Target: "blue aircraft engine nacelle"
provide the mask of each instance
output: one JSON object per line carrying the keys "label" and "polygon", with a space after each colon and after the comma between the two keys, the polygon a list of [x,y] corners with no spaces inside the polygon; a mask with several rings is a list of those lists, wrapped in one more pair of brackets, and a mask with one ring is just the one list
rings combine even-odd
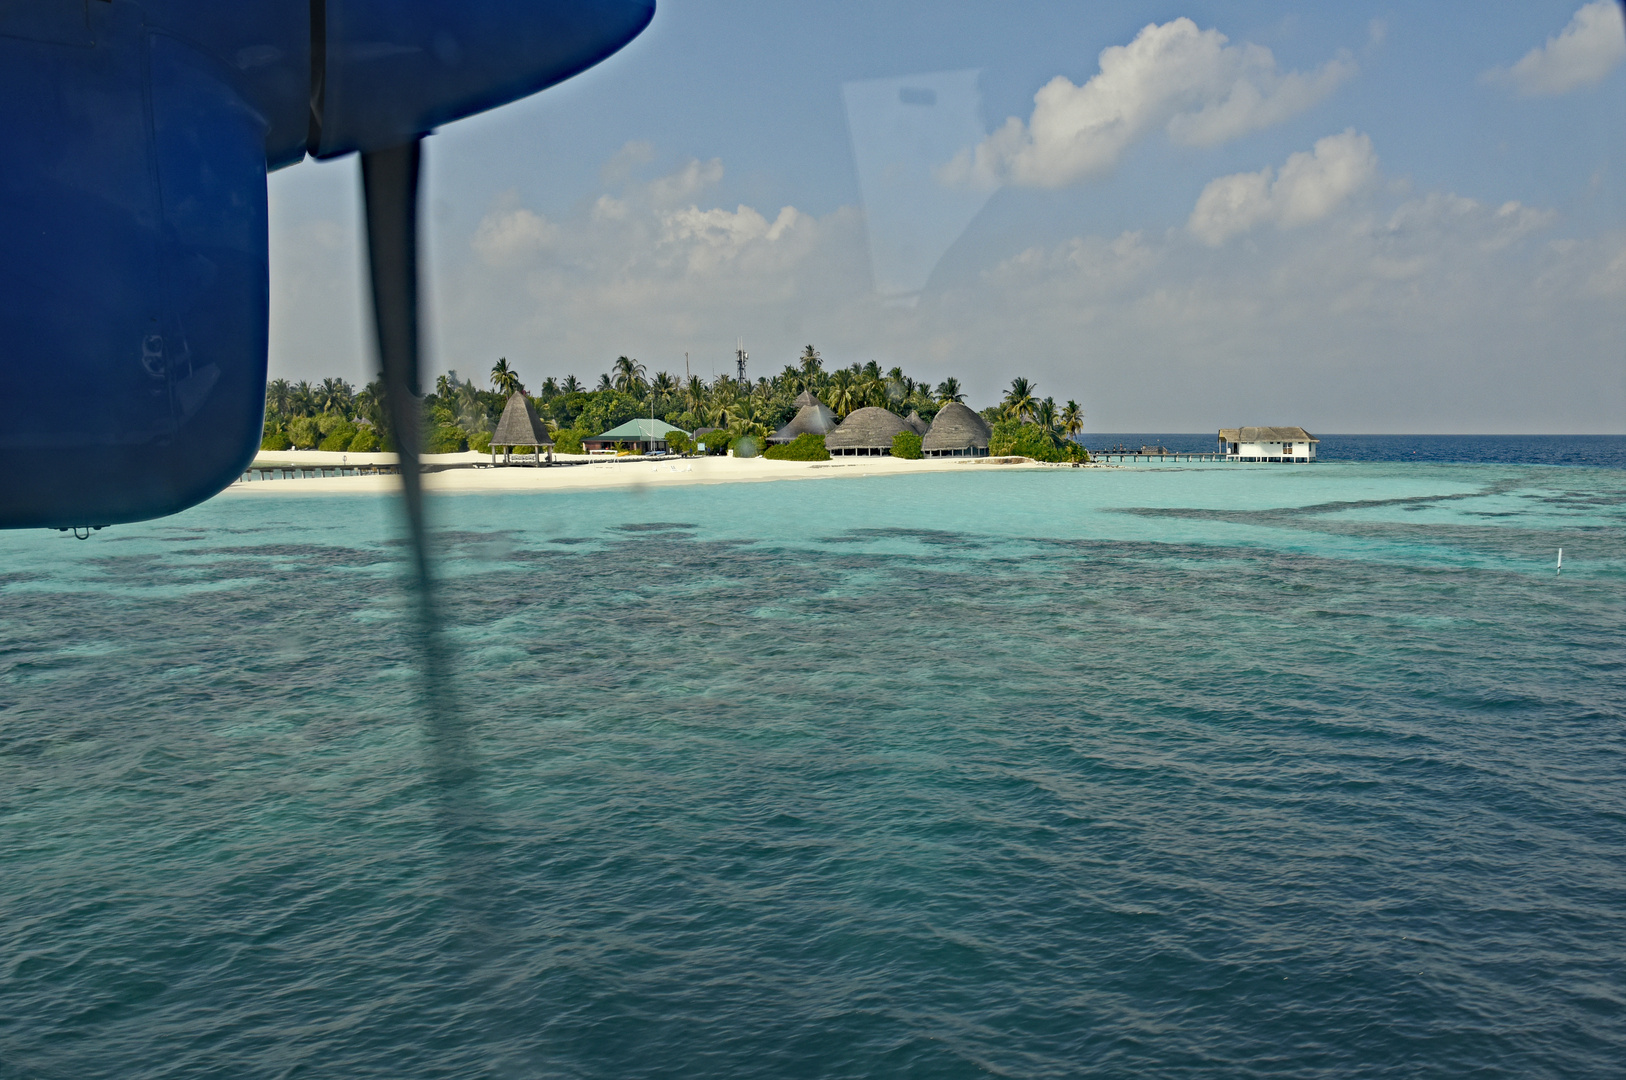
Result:
{"label": "blue aircraft engine nacelle", "polygon": [[654,15],[650,0],[0,0],[0,527],[96,527],[172,514],[211,496],[239,476],[260,444],[263,418],[268,312],[266,173],[311,154],[321,158],[400,145],[451,121],[544,89],[608,57],[638,34]]}

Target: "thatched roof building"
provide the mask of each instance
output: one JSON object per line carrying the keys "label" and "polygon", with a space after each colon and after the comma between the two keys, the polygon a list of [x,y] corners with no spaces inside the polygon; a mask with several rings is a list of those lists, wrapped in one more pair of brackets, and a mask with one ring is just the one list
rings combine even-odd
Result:
{"label": "thatched roof building", "polygon": [[908,417],[905,418],[905,422],[919,434],[923,436],[929,431],[930,424],[919,415],[918,410],[912,410]]}
{"label": "thatched roof building", "polygon": [[834,413],[809,391],[804,391],[794,402],[798,407],[798,412],[789,423],[769,436],[769,443],[787,443],[804,434],[827,435],[836,428],[839,422]]}
{"label": "thatched roof building", "polygon": [[949,401],[937,414],[922,441],[922,453],[928,457],[951,456],[987,456],[991,429],[983,418],[965,405]]}
{"label": "thatched roof building", "polygon": [[491,450],[494,464],[498,446],[504,447],[504,463],[510,462],[514,448],[530,449],[533,460],[541,454],[543,446],[551,448],[553,440],[524,392],[516,392],[509,397],[491,440]]}
{"label": "thatched roof building", "polygon": [[826,448],[833,455],[890,455],[894,437],[901,432],[913,430],[905,420],[887,409],[876,407],[865,407],[854,411],[833,431],[826,436]]}

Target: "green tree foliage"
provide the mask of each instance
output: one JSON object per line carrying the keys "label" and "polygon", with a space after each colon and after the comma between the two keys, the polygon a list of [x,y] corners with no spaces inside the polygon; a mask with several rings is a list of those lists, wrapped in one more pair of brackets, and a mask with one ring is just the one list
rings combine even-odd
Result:
{"label": "green tree foliage", "polygon": [[437,423],[427,431],[424,446],[425,453],[438,454],[458,453],[468,448],[467,436],[462,429],[451,423]]}
{"label": "green tree foliage", "polygon": [[681,431],[672,431],[667,434],[667,442],[669,449],[676,453],[683,454],[693,453],[696,445],[693,439]]}
{"label": "green tree foliage", "polygon": [[922,445],[922,437],[913,430],[898,432],[893,438],[891,451],[892,456],[905,459],[917,460],[923,458]]}
{"label": "green tree foliage", "polygon": [[262,440],[261,449],[271,451],[282,451],[290,449],[291,443],[286,432],[279,427],[267,432]]}
{"label": "green tree foliage", "polygon": [[347,450],[352,453],[369,453],[379,451],[380,443],[374,427],[370,426],[363,426],[358,429]]}
{"label": "green tree foliage", "polygon": [[555,435],[555,452],[566,454],[580,454],[584,452],[582,442],[583,438],[589,433],[574,429],[561,429]]}
{"label": "green tree foliage", "polygon": [[1038,424],[1006,419],[994,423],[990,438],[989,451],[991,456],[1023,456],[1046,462],[1088,461],[1087,452],[1076,443],[1062,438],[1055,430],[1047,429]]}
{"label": "green tree foliage", "polygon": [[517,392],[521,392],[523,388],[518,375],[509,365],[506,358],[500,358],[491,370],[491,385],[496,392],[506,398]]}
{"label": "green tree foliage", "polygon": [[1060,421],[1062,430],[1068,437],[1077,436],[1083,429],[1084,411],[1075,400],[1069,399],[1061,411]]}
{"label": "green tree foliage", "polygon": [[822,461],[829,460],[831,456],[825,446],[825,436],[811,433],[804,433],[787,443],[769,446],[762,456],[772,460],[811,461]]}
{"label": "green tree foliage", "polygon": [[485,453],[491,453],[491,432],[479,432],[468,435],[468,446],[470,450]]}
{"label": "green tree foliage", "polygon": [[296,449],[311,449],[318,445],[321,435],[316,419],[308,416],[301,416],[290,421],[286,429],[291,446]]}
{"label": "green tree foliage", "polygon": [[1031,419],[1037,406],[1035,395],[1037,387],[1026,378],[1018,377],[1013,380],[1002,403],[1002,410],[1005,418],[1019,421]]}
{"label": "green tree foliage", "polygon": [[356,427],[347,423],[334,426],[323,438],[318,449],[331,452],[342,452],[348,450],[357,432]]}

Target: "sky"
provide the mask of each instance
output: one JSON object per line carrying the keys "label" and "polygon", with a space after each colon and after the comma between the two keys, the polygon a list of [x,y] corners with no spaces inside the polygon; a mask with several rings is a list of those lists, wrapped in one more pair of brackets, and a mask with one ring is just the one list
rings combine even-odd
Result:
{"label": "sky", "polygon": [[[923,379],[959,378],[975,407],[992,404],[1016,375],[1037,382],[1040,394],[1081,402],[1091,431],[1203,431],[1242,424],[1297,424],[1319,433],[1626,433],[1626,32],[1616,0],[1474,4],[1099,3],[830,0],[814,5],[664,0],[642,37],[594,70],[524,101],[447,126],[425,142],[426,369],[484,379],[503,356],[533,391],[549,376],[595,381],[623,353],[655,372],[723,374],[743,339],[753,377],[777,372],[813,343],[830,366],[873,360]],[[366,381],[377,371],[367,324],[355,157],[288,167],[271,175],[271,377]]]}

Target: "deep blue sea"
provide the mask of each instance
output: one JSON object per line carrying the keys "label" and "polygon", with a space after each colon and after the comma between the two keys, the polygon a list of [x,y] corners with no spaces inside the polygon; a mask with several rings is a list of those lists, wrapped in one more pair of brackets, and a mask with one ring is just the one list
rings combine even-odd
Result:
{"label": "deep blue sea", "polygon": [[1591,463],[1326,460],[1318,464],[1016,471],[438,499],[440,701],[427,703],[392,500],[232,492],[171,520],[111,528],[84,542],[49,532],[0,534],[0,1078],[504,1077],[1620,1077],[1626,1057],[1626,477],[1618,438]]}

